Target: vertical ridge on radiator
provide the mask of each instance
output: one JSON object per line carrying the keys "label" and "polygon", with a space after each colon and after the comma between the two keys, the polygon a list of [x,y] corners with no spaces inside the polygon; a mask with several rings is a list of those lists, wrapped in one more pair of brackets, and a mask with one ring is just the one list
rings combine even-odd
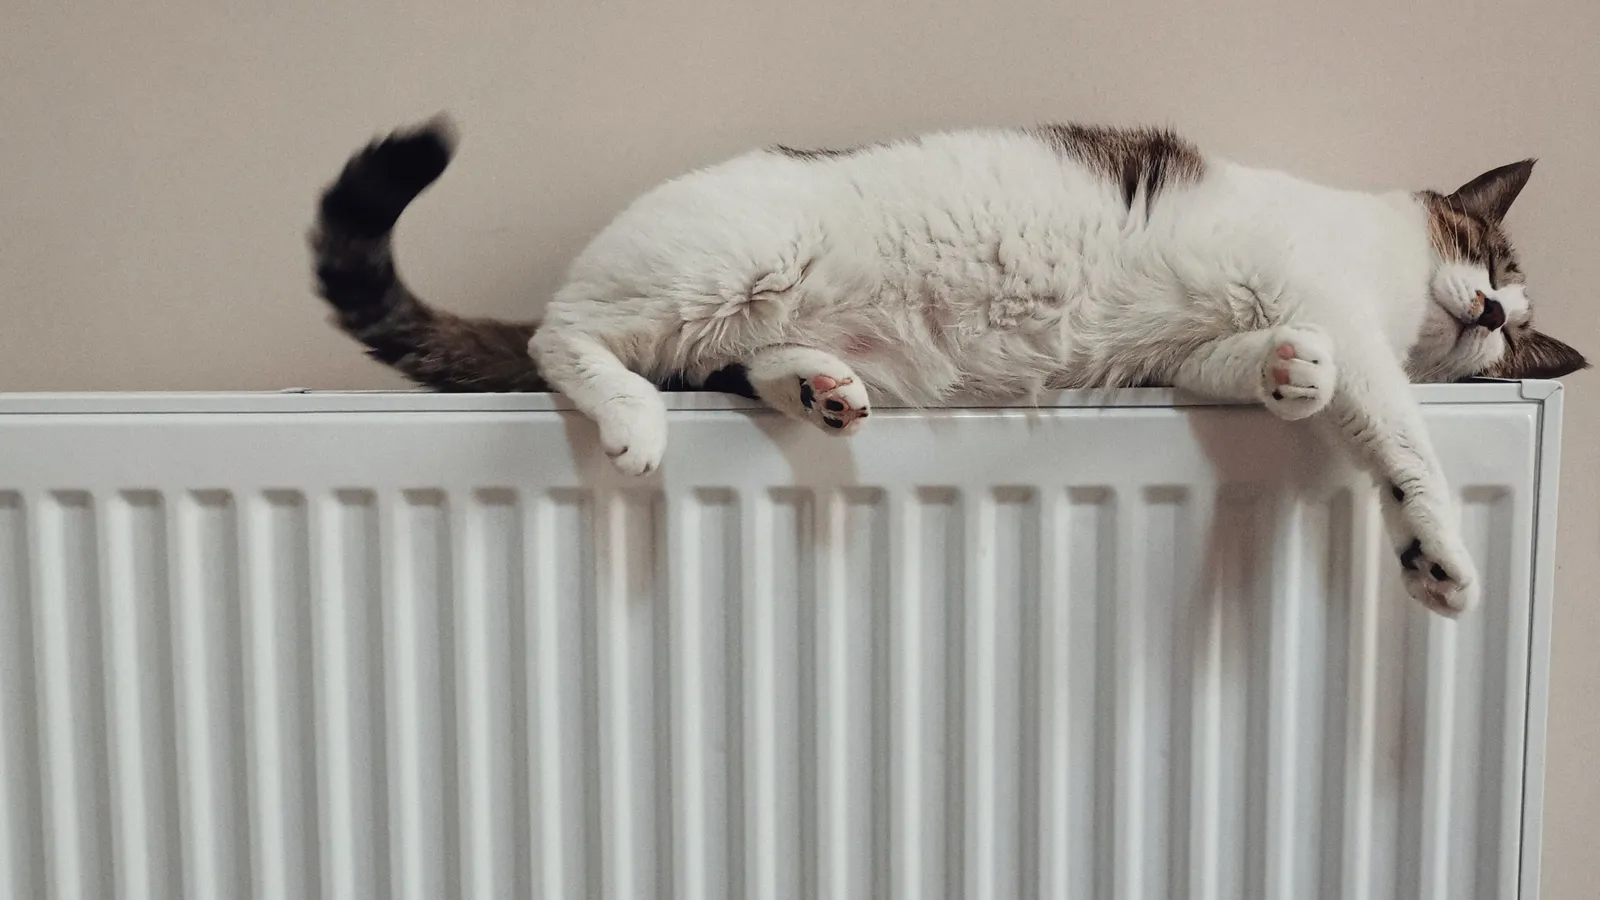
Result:
{"label": "vertical ridge on radiator", "polygon": [[1271,863],[1283,867],[1271,880],[1275,898],[1336,897],[1339,886],[1339,856],[1344,839],[1341,815],[1345,773],[1338,764],[1345,739],[1345,702],[1348,686],[1344,648],[1348,646],[1351,612],[1357,592],[1351,552],[1355,510],[1352,492],[1344,486],[1324,497],[1297,507],[1297,540],[1278,542],[1279,548],[1299,547],[1296,562],[1282,573],[1290,582],[1280,595],[1279,605],[1293,598],[1297,607],[1274,652],[1294,656],[1292,683],[1274,701],[1292,721],[1292,734],[1284,734],[1278,773],[1268,790],[1294,790],[1291,809],[1283,813],[1294,833],[1283,851],[1289,857]]}
{"label": "vertical ridge on radiator", "polygon": [[160,900],[181,894],[181,855],[174,736],[170,592],[168,580],[167,515],[161,494],[151,491],[130,491],[111,498],[102,539],[102,568],[106,576],[106,652],[108,665],[110,773],[113,802],[113,846],[119,896],[132,900]]}
{"label": "vertical ridge on radiator", "polygon": [[972,564],[966,574],[963,611],[963,709],[963,783],[964,896],[977,900],[995,900],[996,850],[994,846],[995,812],[992,800],[996,793],[994,764],[996,720],[994,703],[996,667],[996,617],[993,574],[996,536],[994,501],[990,495],[969,493],[964,497],[965,523],[964,557]]}
{"label": "vertical ridge on radiator", "polygon": [[818,892],[817,748],[815,664],[815,609],[823,581],[814,537],[821,514],[815,494],[787,489],[760,493],[747,499],[745,508],[755,513],[754,527],[745,531],[749,558],[745,584],[755,587],[745,597],[741,618],[745,634],[742,661],[745,770],[746,888],[749,895],[764,900],[798,900]]}
{"label": "vertical ridge on radiator", "polygon": [[848,535],[844,497],[831,491],[817,497],[817,584],[814,633],[817,637],[813,668],[818,678],[815,687],[816,780],[817,884],[820,894],[842,900],[851,896],[849,862],[851,847],[849,807],[849,727],[848,634],[846,626],[846,545]]}
{"label": "vertical ridge on radiator", "polygon": [[738,730],[728,697],[737,697],[736,667],[728,665],[731,646],[739,634],[738,585],[742,582],[738,499],[731,491],[705,489],[668,496],[667,508],[675,514],[665,534],[671,567],[668,603],[670,709],[663,720],[670,733],[673,895],[686,900],[715,900],[724,896],[740,897],[743,876],[735,862],[742,857],[742,832],[731,824],[738,820],[737,784],[741,767],[737,750]]}
{"label": "vertical ridge on radiator", "polygon": [[1119,585],[1116,607],[1116,755],[1114,831],[1114,898],[1125,900],[1168,894],[1179,873],[1172,872],[1173,817],[1164,800],[1177,785],[1170,764],[1175,688],[1173,619],[1152,606],[1150,597],[1178,597],[1181,586],[1192,583],[1193,565],[1184,511],[1191,501],[1184,487],[1152,487],[1128,491],[1138,499],[1135,514],[1119,525],[1119,571],[1127,575]]}
{"label": "vertical ridge on radiator", "polygon": [[41,722],[34,642],[36,616],[32,584],[37,578],[36,555],[30,560],[30,520],[38,520],[39,502],[35,499],[26,502],[19,492],[0,491],[0,621],[6,624],[0,628],[0,895],[20,898],[45,896],[45,870],[38,864],[44,855],[44,823],[40,788],[42,776],[37,724]]}
{"label": "vertical ridge on radiator", "polygon": [[945,685],[954,672],[948,665],[949,615],[962,589],[961,555],[954,550],[962,546],[961,506],[954,489],[925,488],[893,495],[889,505],[889,524],[892,582],[887,631],[888,646],[890,730],[888,735],[890,804],[889,895],[899,900],[937,900],[948,895],[953,868],[944,844],[955,830],[950,803],[950,766],[948,750],[952,739]]}
{"label": "vertical ridge on radiator", "polygon": [[740,650],[737,667],[730,661],[728,677],[742,680],[739,709],[730,706],[728,716],[741,719],[739,751],[742,755],[742,814],[743,840],[742,881],[746,895],[754,900],[778,900],[780,896],[778,864],[781,848],[778,830],[777,735],[777,660],[775,558],[776,528],[773,501],[761,491],[747,491],[740,496],[741,551],[739,629],[737,640]]}
{"label": "vertical ridge on radiator", "polygon": [[1288,900],[1307,894],[1296,893],[1297,851],[1304,824],[1299,815],[1296,775],[1300,767],[1298,736],[1302,725],[1301,710],[1309,700],[1300,694],[1303,661],[1298,644],[1308,604],[1319,600],[1304,588],[1307,566],[1316,562],[1306,558],[1310,512],[1305,498],[1293,497],[1264,499],[1258,511],[1254,558],[1262,577],[1256,580],[1261,589],[1250,600],[1258,617],[1253,635],[1258,643],[1256,672],[1262,676],[1254,687],[1254,702],[1259,704],[1260,728],[1254,732],[1262,764],[1254,776],[1250,827],[1251,849],[1247,857],[1247,888],[1263,899]]}
{"label": "vertical ridge on radiator", "polygon": [[1227,857],[1218,889],[1219,898],[1264,892],[1267,864],[1262,855],[1270,848],[1277,851],[1285,835],[1266,832],[1268,817],[1266,790],[1271,773],[1274,744],[1271,679],[1273,559],[1268,551],[1274,541],[1274,505],[1257,484],[1233,487],[1223,492],[1227,522],[1213,537],[1227,536],[1233,576],[1229,591],[1215,600],[1223,607],[1224,645],[1230,648],[1219,666],[1223,676],[1225,717],[1217,723],[1225,741],[1216,776],[1228,801],[1222,809],[1219,846]]}
{"label": "vertical ridge on radiator", "polygon": [[109,896],[113,890],[111,837],[107,825],[109,806],[104,737],[105,709],[100,618],[103,588],[97,551],[98,511],[93,498],[85,492],[67,491],[49,494],[41,510],[38,539],[33,555],[38,574],[34,606],[42,728],[41,768],[46,795],[44,813],[49,859],[49,885],[55,897]]}
{"label": "vertical ridge on radiator", "polygon": [[245,607],[242,650],[246,679],[249,791],[253,836],[252,879],[259,900],[285,900],[318,897],[321,886],[318,877],[319,838],[315,820],[305,815],[316,807],[317,790],[314,767],[305,766],[300,748],[315,744],[308,649],[311,611],[307,505],[304,495],[291,491],[270,491],[249,499],[241,526]]}
{"label": "vertical ridge on radiator", "polygon": [[657,555],[658,539],[664,538],[665,503],[656,493],[617,492],[606,494],[602,542],[596,557],[603,567],[597,612],[599,693],[602,715],[600,727],[603,856],[605,867],[604,891],[614,896],[639,896],[646,885],[671,882],[670,776],[670,762],[655,744],[665,729],[663,709],[671,688],[661,683],[668,663],[663,642],[666,618],[664,585],[668,561]]}
{"label": "vertical ridge on radiator", "polygon": [[889,640],[889,685],[891,717],[887,736],[893,757],[890,773],[891,833],[889,845],[889,896],[897,900],[917,900],[925,895],[919,876],[926,864],[923,855],[924,842],[918,812],[924,801],[921,782],[923,766],[919,728],[923,710],[921,667],[921,566],[925,563],[921,555],[922,508],[921,499],[896,491],[889,498],[888,521],[892,544],[888,549],[892,583],[888,618]]}
{"label": "vertical ridge on radiator", "polygon": [[1422,774],[1406,797],[1400,819],[1401,838],[1407,859],[1399,875],[1398,896],[1423,900],[1455,900],[1449,892],[1448,851],[1448,819],[1450,815],[1450,784],[1455,756],[1453,752],[1455,685],[1451,674],[1455,665],[1457,639],[1451,623],[1417,608],[1408,608],[1405,625],[1405,716],[1400,727],[1404,733],[1401,767]]}
{"label": "vertical ridge on radiator", "polygon": [[709,548],[700,493],[674,492],[664,498],[668,519],[664,533],[670,569],[665,608],[659,612],[667,621],[668,714],[662,722],[669,760],[670,822],[668,847],[674,862],[672,883],[656,881],[654,894],[679,898],[708,898],[707,826],[708,820],[704,741],[707,737],[706,682],[707,648],[702,629],[708,580],[715,578],[702,556],[718,548]]}
{"label": "vertical ridge on radiator", "polygon": [[243,673],[237,650],[240,646],[239,531],[235,498],[225,491],[193,491],[183,497],[174,527],[172,570],[179,580],[174,653],[180,727],[179,763],[187,897],[198,899],[223,896],[250,897],[250,831],[245,770]]}
{"label": "vertical ridge on radiator", "polygon": [[382,735],[386,734],[384,655],[386,623],[382,606],[383,560],[377,497],[371,491],[343,490],[319,497],[308,520],[317,602],[312,641],[317,703],[318,789],[320,800],[324,896],[352,900],[376,900],[390,896],[391,859],[389,849],[388,775]]}
{"label": "vertical ridge on radiator", "polygon": [[1111,658],[1101,637],[1102,619],[1098,612],[1114,594],[1115,512],[1111,492],[1104,487],[1080,486],[1051,492],[1041,500],[1039,625],[1035,639],[1038,653],[1039,780],[1038,789],[1038,896],[1051,900],[1106,895],[1099,848],[1110,845],[1104,830],[1095,826],[1110,809],[1101,810],[1110,790],[1096,770],[1109,765],[1110,753],[1099,749],[1111,729],[1098,727],[1102,682],[1099,665]]}
{"label": "vertical ridge on radiator", "polygon": [[445,494],[436,490],[407,490],[382,505],[386,553],[391,554],[385,596],[389,598],[385,666],[389,690],[388,707],[391,837],[396,895],[407,900],[430,900],[459,884],[459,826],[455,731],[453,576],[449,513]]}
{"label": "vertical ridge on radiator", "polygon": [[[1461,621],[1456,676],[1462,687],[1458,690],[1456,754],[1460,755],[1456,796],[1462,807],[1451,815],[1453,896],[1511,896],[1516,890],[1521,835],[1516,817],[1506,813],[1519,807],[1515,775],[1526,768],[1521,730],[1526,714],[1526,690],[1516,675],[1528,667],[1529,626],[1526,619],[1514,616],[1508,604],[1484,602],[1473,619]],[[1469,487],[1463,494],[1463,514],[1469,548],[1479,562],[1483,597],[1511,596],[1530,588],[1516,573],[1528,570],[1526,561],[1513,558],[1519,551],[1513,533],[1518,497],[1501,487]],[[1470,778],[1478,771],[1507,773],[1502,791],[1480,795],[1470,789]],[[1518,650],[1496,667],[1488,639],[1491,633],[1511,635]]]}
{"label": "vertical ridge on radiator", "polygon": [[1028,837],[1034,829],[1022,825],[1037,819],[1037,762],[1028,746],[1036,725],[1036,643],[1023,637],[1036,635],[1038,573],[1029,561],[1038,557],[1039,501],[1032,489],[1001,488],[977,497],[976,515],[968,520],[967,558],[975,562],[967,582],[966,722],[967,896],[988,900],[1034,892],[1036,846]]}
{"label": "vertical ridge on radiator", "polygon": [[862,733],[869,739],[861,775],[866,781],[857,792],[864,801],[862,812],[867,829],[862,845],[866,852],[861,862],[864,898],[888,897],[891,873],[890,860],[893,820],[891,769],[892,764],[890,687],[892,634],[890,627],[895,577],[887,489],[856,489],[854,509],[857,526],[862,535],[857,563],[862,637],[860,664],[865,684]]}
{"label": "vertical ridge on radiator", "polygon": [[1352,535],[1353,587],[1347,646],[1333,650],[1343,656],[1347,688],[1345,698],[1343,780],[1342,852],[1339,861],[1339,896],[1344,900],[1378,900],[1392,894],[1392,866],[1385,864],[1384,843],[1392,845],[1395,835],[1375,833],[1389,811],[1377,806],[1378,755],[1389,750],[1379,744],[1388,738],[1381,706],[1391,703],[1400,674],[1391,670],[1396,658],[1379,656],[1387,651],[1384,633],[1392,630],[1397,600],[1385,592],[1379,565],[1388,563],[1388,540],[1381,525],[1375,498],[1367,497],[1357,505]]}
{"label": "vertical ridge on radiator", "polygon": [[[1249,671],[1240,672],[1241,653],[1248,653],[1249,597],[1241,596],[1248,574],[1248,560],[1240,555],[1241,528],[1249,527],[1250,499],[1225,490],[1196,496],[1187,512],[1188,525],[1207,537],[1196,579],[1186,587],[1176,576],[1172,581],[1173,621],[1173,790],[1171,892],[1195,900],[1218,900],[1233,896],[1226,881],[1237,876],[1235,861],[1228,857],[1243,850],[1237,832],[1239,809],[1227,806],[1244,798],[1238,774],[1243,761],[1236,757],[1245,750],[1239,696],[1249,683]],[[1150,499],[1172,500],[1171,491]],[[1168,546],[1160,537],[1151,542],[1157,547]]]}
{"label": "vertical ridge on radiator", "polygon": [[1072,788],[1070,770],[1075,761],[1072,749],[1072,694],[1071,669],[1079,657],[1072,643],[1076,634],[1065,599],[1069,595],[1073,565],[1078,562],[1071,539],[1072,513],[1068,492],[1051,488],[1040,498],[1038,551],[1038,626],[1034,634],[1021,638],[1034,644],[1037,655],[1038,724],[1037,815],[1033,821],[1020,823],[1023,830],[1037,829],[1038,838],[1036,867],[1030,874],[1036,897],[1051,898],[1068,897],[1077,867],[1072,857]]}
{"label": "vertical ridge on radiator", "polygon": [[510,490],[487,489],[470,492],[454,508],[451,517],[456,564],[456,637],[459,767],[462,870],[461,897],[483,900],[527,893],[517,866],[526,845],[527,826],[521,811],[529,807],[521,753],[516,752],[523,738],[511,728],[519,711],[515,660],[524,659],[520,629],[513,626],[525,592],[522,582],[524,540],[520,499]]}
{"label": "vertical ridge on radiator", "polygon": [[817,863],[820,888],[828,895],[844,898],[880,897],[886,873],[875,866],[886,831],[887,798],[876,795],[872,786],[881,782],[883,739],[878,726],[884,722],[882,669],[874,660],[881,657],[882,610],[887,594],[884,566],[884,493],[876,490],[830,492],[819,504],[826,512],[819,517],[819,576],[816,665],[820,678],[816,689],[818,761]]}
{"label": "vertical ridge on radiator", "polygon": [[1116,597],[1111,613],[1112,627],[1106,632],[1110,651],[1103,669],[1107,706],[1102,707],[1114,736],[1102,757],[1110,769],[1105,780],[1111,787],[1106,819],[1101,822],[1102,831],[1111,835],[1111,847],[1105,858],[1110,870],[1106,878],[1109,888],[1104,895],[1112,900],[1139,900],[1160,895],[1160,890],[1147,891],[1144,878],[1143,803],[1146,730],[1142,712],[1147,700],[1148,689],[1141,660],[1146,652],[1144,628],[1147,573],[1137,550],[1137,540],[1146,526],[1147,512],[1137,491],[1120,485],[1116,493],[1117,503],[1128,512],[1118,516],[1115,544]]}
{"label": "vertical ridge on radiator", "polygon": [[598,592],[597,576],[607,562],[596,539],[603,514],[590,491],[560,490],[538,497],[531,510],[532,553],[527,557],[526,583],[534,587],[528,613],[530,728],[529,745],[534,755],[529,766],[536,775],[529,795],[536,800],[532,881],[534,896],[575,897],[598,895],[601,883],[601,815],[599,785],[596,648]]}

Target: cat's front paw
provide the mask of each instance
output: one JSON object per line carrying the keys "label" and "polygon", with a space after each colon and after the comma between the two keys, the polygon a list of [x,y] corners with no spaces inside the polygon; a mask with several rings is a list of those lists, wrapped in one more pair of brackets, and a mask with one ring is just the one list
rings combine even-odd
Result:
{"label": "cat's front paw", "polygon": [[1283,326],[1274,331],[1270,345],[1261,367],[1261,397],[1267,409],[1280,418],[1291,421],[1306,418],[1322,410],[1333,397],[1337,381],[1332,342],[1320,329],[1308,326]]}
{"label": "cat's front paw", "polygon": [[1402,572],[1402,578],[1408,594],[1432,611],[1447,616],[1454,617],[1470,609],[1476,602],[1477,573],[1469,554],[1456,541],[1439,539],[1425,541],[1420,538],[1414,538],[1398,552]]}
{"label": "cat's front paw", "polygon": [[839,378],[823,373],[799,380],[799,401],[806,411],[806,418],[824,430],[839,435],[847,435],[859,430],[870,413],[868,397],[864,388],[852,375]]}
{"label": "cat's front paw", "polygon": [[649,474],[659,468],[665,452],[667,433],[667,419],[664,404],[620,398],[605,404],[597,417],[602,447],[617,468],[625,474],[637,476]]}

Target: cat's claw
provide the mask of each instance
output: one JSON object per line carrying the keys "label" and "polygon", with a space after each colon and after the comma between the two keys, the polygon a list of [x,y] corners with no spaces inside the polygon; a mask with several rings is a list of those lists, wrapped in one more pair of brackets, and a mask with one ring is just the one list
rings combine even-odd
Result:
{"label": "cat's claw", "polygon": [[648,404],[617,400],[603,406],[597,419],[602,447],[615,466],[625,474],[637,476],[650,474],[660,467],[666,447],[667,433],[666,411],[663,404]]}
{"label": "cat's claw", "polygon": [[805,418],[829,434],[848,435],[858,431],[870,414],[867,392],[854,377],[837,378],[823,373],[800,379],[799,400],[806,411]]}
{"label": "cat's claw", "polygon": [[1270,347],[1261,367],[1261,394],[1263,404],[1277,417],[1290,421],[1306,418],[1322,410],[1333,399],[1337,378],[1332,341],[1319,329],[1308,326],[1283,326],[1274,331]]}

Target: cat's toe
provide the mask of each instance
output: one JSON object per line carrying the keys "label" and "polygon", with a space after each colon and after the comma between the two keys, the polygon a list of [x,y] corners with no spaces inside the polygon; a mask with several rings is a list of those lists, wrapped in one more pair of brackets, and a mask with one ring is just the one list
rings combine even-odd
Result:
{"label": "cat's toe", "polygon": [[1469,610],[1476,602],[1476,573],[1470,558],[1466,554],[1424,544],[1420,539],[1414,539],[1398,553],[1402,571],[1402,578],[1408,594],[1433,612],[1452,617]]}
{"label": "cat's toe", "polygon": [[1271,348],[1262,365],[1262,402],[1274,415],[1287,420],[1296,420],[1308,417],[1322,410],[1332,400],[1337,380],[1337,372],[1334,365],[1331,341],[1319,329],[1303,326],[1286,326],[1275,331]]}
{"label": "cat's toe", "polygon": [[826,432],[837,435],[848,435],[858,431],[870,414],[870,406],[866,391],[854,377],[838,378],[830,375],[821,374],[800,380],[800,402],[808,410],[807,419]]}

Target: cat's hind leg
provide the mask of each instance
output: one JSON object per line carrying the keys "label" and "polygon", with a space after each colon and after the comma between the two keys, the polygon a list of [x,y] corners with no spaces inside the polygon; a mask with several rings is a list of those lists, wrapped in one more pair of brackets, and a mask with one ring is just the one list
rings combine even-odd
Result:
{"label": "cat's hind leg", "polygon": [[595,337],[580,330],[547,325],[537,330],[528,347],[548,383],[597,424],[603,449],[620,471],[633,475],[646,475],[659,467],[665,452],[667,432],[666,406],[658,390],[650,381],[628,369],[611,349]]}
{"label": "cat's hind leg", "polygon": [[1310,325],[1282,325],[1276,327],[1230,335],[1203,345],[1182,362],[1174,377],[1175,386],[1218,400],[1262,403],[1272,413],[1285,420],[1303,419],[1323,410],[1333,398],[1337,382],[1333,342],[1322,330]]}
{"label": "cat's hind leg", "polygon": [[859,430],[871,413],[865,386],[849,365],[832,354],[800,346],[780,345],[764,348],[754,353],[746,361],[750,381],[763,403],[792,418],[808,422],[830,434],[847,435]]}

